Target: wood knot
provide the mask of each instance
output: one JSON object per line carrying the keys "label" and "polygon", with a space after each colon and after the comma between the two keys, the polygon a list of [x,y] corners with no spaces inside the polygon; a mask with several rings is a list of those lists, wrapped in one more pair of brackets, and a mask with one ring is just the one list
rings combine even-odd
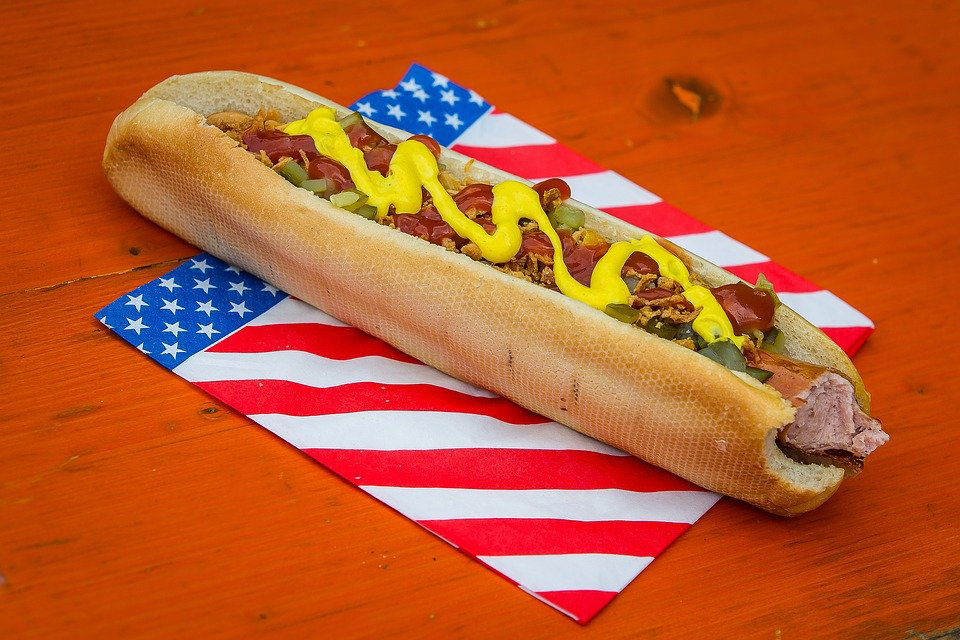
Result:
{"label": "wood knot", "polygon": [[694,121],[715,114],[719,109],[722,101],[719,93],[713,85],[702,79],[692,76],[669,76],[664,79],[663,87],[654,91],[651,100],[654,110],[662,115],[673,118],[680,117]]}
{"label": "wood knot", "polygon": [[201,416],[210,419],[216,419],[220,417],[221,408],[213,403],[207,403],[198,410],[198,412]]}

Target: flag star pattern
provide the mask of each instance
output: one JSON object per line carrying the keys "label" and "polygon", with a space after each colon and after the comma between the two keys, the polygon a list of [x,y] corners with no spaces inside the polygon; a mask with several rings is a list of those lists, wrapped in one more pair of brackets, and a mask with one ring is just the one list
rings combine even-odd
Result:
{"label": "flag star pattern", "polygon": [[181,285],[177,284],[172,278],[160,278],[160,286],[165,288],[172,293],[175,288],[179,288]]}
{"label": "flag star pattern", "polygon": [[454,113],[452,114],[444,114],[445,124],[452,127],[457,130],[464,124],[459,118],[458,114]]}
{"label": "flag star pattern", "polygon": [[179,321],[174,323],[164,323],[165,327],[164,332],[172,333],[176,337],[180,332],[187,331],[181,327]]}
{"label": "flag star pattern", "polygon": [[184,309],[178,303],[178,299],[168,300],[161,297],[161,300],[163,303],[160,308],[162,310],[169,311],[174,314],[178,311]]}
{"label": "flag star pattern", "polygon": [[456,102],[460,100],[460,97],[458,97],[453,89],[441,91],[441,96],[440,100],[450,105],[450,106],[454,106]]}
{"label": "flag star pattern", "polygon": [[400,87],[405,90],[414,93],[423,89],[417,82],[415,78],[409,77],[408,79],[399,83]]}
{"label": "flag star pattern", "polygon": [[444,76],[433,72],[420,65],[413,65],[406,73],[403,80],[393,89],[372,92],[350,107],[366,115],[366,109],[376,109],[378,114],[389,114],[388,118],[380,115],[376,120],[410,132],[429,135],[443,145],[449,145],[467,128],[491,110],[491,105],[482,99],[478,94],[456,84]]}
{"label": "flag star pattern", "polygon": [[245,314],[250,312],[250,310],[246,308],[245,302],[237,303],[230,302],[231,307],[229,311],[231,313],[236,313],[242,318]]}
{"label": "flag star pattern", "polygon": [[210,278],[203,279],[205,280],[194,279],[195,283],[194,289],[201,289],[205,294],[209,292],[210,289],[217,288],[216,286],[210,282]]}
{"label": "flag star pattern", "polygon": [[388,115],[394,118],[399,121],[403,120],[406,114],[399,105],[393,104],[395,105],[388,105],[387,111]]}
{"label": "flag star pattern", "polygon": [[212,299],[205,302],[198,302],[196,311],[206,313],[208,318],[214,312],[219,311],[219,309],[213,306],[213,301]]}
{"label": "flag star pattern", "polygon": [[142,330],[150,328],[144,324],[143,319],[138,317],[134,319],[130,318],[127,318],[128,325],[125,328],[125,330],[131,330],[135,331],[138,337]]}
{"label": "flag star pattern", "polygon": [[[218,259],[203,253],[98,311],[96,319],[147,356],[253,420],[370,495],[408,517],[547,604],[583,623],[588,622],[668,546],[717,501],[718,496],[473,386],[447,376]],[[396,87],[365,95],[353,108],[390,125],[432,137],[455,150],[531,180],[560,176],[572,186],[574,197],[665,237],[753,282],[761,271],[777,286],[781,299],[822,328],[851,355],[873,330],[871,321],[834,295],[797,276],[760,253],[678,211],[635,183],[586,159],[530,125],[491,107],[479,94],[421,66],[414,64]]]}
{"label": "flag star pattern", "polygon": [[[237,269],[212,256],[203,255],[187,261],[168,274],[141,287],[97,313],[97,317],[111,327],[129,327],[118,332],[123,338],[167,368],[171,368],[210,345],[217,339],[237,329],[287,297],[284,293],[264,291],[264,283],[253,276]],[[130,298],[141,301],[143,305],[141,314],[127,304]],[[202,282],[209,286],[194,288],[199,269],[205,273]],[[169,292],[176,285],[177,298],[171,300]],[[235,306],[233,314],[220,309],[231,309],[231,303]],[[244,290],[240,301],[239,289]]]}
{"label": "flag star pattern", "polygon": [[212,340],[213,334],[220,334],[221,332],[213,327],[213,323],[202,324],[198,323],[197,333],[202,333]]}
{"label": "flag star pattern", "polygon": [[148,303],[144,302],[141,295],[136,296],[128,295],[128,301],[124,304],[127,305],[134,306],[139,314],[139,312],[143,306],[148,306]]}
{"label": "flag star pattern", "polygon": [[203,273],[212,268],[212,267],[208,265],[207,260],[203,259],[199,260],[191,259],[190,269],[195,269]]}
{"label": "flag star pattern", "polygon": [[173,344],[160,343],[165,347],[160,355],[171,356],[174,362],[180,354],[184,353],[184,351],[178,347],[178,343],[174,342]]}

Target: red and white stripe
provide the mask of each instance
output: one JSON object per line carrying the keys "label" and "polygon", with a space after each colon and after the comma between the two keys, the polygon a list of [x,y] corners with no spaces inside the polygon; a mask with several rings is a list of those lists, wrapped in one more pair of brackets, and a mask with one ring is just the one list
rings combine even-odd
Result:
{"label": "red and white stripe", "polygon": [[616,173],[609,171],[560,144],[554,139],[508,114],[493,110],[481,118],[454,142],[452,149],[534,181],[551,177],[561,177],[571,185],[573,197],[638,226],[658,234],[751,282],[762,272],[774,285],[783,302],[820,328],[851,355],[859,348],[873,330],[873,324],[867,317],[833,294],[823,290],[772,261],[768,257],[705,225],[665,203],[660,198]]}
{"label": "red and white stripe", "polygon": [[249,417],[355,485],[483,563],[533,595],[583,622],[589,620],[665,548],[718,500],[717,495],[475,387],[445,375],[296,299],[289,297],[248,324],[179,365],[174,371]]}

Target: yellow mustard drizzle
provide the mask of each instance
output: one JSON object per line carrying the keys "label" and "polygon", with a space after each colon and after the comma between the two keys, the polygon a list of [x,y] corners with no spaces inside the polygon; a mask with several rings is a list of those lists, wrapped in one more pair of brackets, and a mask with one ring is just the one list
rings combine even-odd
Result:
{"label": "yellow mustard drizzle", "polygon": [[358,190],[368,195],[368,204],[377,207],[379,220],[387,215],[392,204],[397,213],[418,213],[422,206],[421,186],[429,193],[440,216],[458,235],[476,244],[487,261],[497,264],[510,261],[520,249],[523,237],[518,222],[523,218],[534,220],[551,241],[554,251],[554,278],[561,293],[603,311],[609,304],[627,304],[631,294],[620,273],[626,261],[634,252],[643,252],[657,262],[661,274],[681,284],[684,297],[701,310],[693,322],[693,329],[708,343],[721,339],[728,339],[741,349],[745,338],[736,335],[724,311],[709,289],[692,283],[689,272],[681,260],[661,246],[650,236],[613,243],[596,264],[588,287],[577,281],[569,272],[563,260],[563,243],[540,204],[540,195],[527,185],[514,181],[506,181],[493,186],[492,222],[497,228],[492,234],[461,212],[438,178],[439,169],[434,154],[418,140],[406,140],[398,144],[386,177],[376,171],[368,170],[361,150],[353,147],[331,108],[321,107],[312,111],[305,119],[292,122],[282,129],[289,135],[311,135],[319,153],[337,161],[347,168]]}

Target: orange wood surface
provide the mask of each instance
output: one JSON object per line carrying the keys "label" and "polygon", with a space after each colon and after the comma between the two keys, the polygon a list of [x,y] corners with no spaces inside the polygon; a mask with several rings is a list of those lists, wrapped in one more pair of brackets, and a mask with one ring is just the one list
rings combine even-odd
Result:
{"label": "orange wood surface", "polygon": [[[958,261],[960,257],[960,12],[955,2],[738,1],[600,4],[547,2],[351,3],[222,3],[180,0],[148,3],[3,2],[0,8],[0,142],[0,392],[0,638],[469,637],[941,638],[960,631],[960,465],[957,461]],[[394,84],[412,60],[421,62],[476,90],[493,102],[843,297],[875,320],[877,331],[856,359],[892,440],[870,460],[866,471],[816,512],[786,521],[725,498],[660,557],[587,627],[580,627],[329,473],[273,436],[136,353],[93,320],[90,313],[196,251],[140,217],[110,191],[98,164],[111,119],[148,87],[172,73],[232,68],[278,77],[347,103],[369,90]],[[697,120],[666,90],[667,78],[694,78],[714,99]]]}

